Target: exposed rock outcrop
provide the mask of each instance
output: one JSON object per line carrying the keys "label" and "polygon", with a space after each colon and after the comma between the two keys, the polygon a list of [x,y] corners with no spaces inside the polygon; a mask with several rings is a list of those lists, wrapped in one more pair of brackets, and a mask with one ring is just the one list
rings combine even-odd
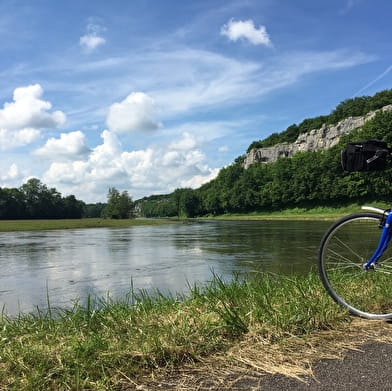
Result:
{"label": "exposed rock outcrop", "polygon": [[276,161],[279,157],[290,157],[298,152],[311,152],[316,150],[329,148],[335,145],[339,142],[341,136],[346,134],[364,125],[364,123],[371,119],[376,115],[377,111],[392,111],[392,105],[388,105],[379,110],[370,112],[366,115],[361,117],[350,117],[345,119],[334,125],[323,125],[321,128],[312,130],[307,133],[300,134],[294,143],[281,143],[271,147],[263,148],[253,148],[246,156],[244,162],[245,169],[257,162],[267,163]]}

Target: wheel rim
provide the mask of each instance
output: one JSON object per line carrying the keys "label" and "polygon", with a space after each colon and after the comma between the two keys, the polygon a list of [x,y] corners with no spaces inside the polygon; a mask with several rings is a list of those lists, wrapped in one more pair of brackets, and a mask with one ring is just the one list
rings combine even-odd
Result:
{"label": "wheel rim", "polygon": [[367,271],[363,270],[363,264],[367,262],[377,246],[381,232],[379,228],[379,215],[361,214],[347,219],[334,226],[325,238],[320,251],[320,267],[321,277],[326,288],[335,301],[347,308],[354,314],[368,318],[379,319],[392,317],[392,251],[388,248],[380,259],[379,265],[375,270]]}

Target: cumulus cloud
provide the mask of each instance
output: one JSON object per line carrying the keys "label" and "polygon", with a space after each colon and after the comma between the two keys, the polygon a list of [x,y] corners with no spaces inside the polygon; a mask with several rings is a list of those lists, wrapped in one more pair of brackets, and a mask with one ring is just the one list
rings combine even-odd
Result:
{"label": "cumulus cloud", "polygon": [[82,161],[67,162],[61,161],[53,162],[43,177],[44,182],[70,193],[75,193],[87,202],[102,201],[102,194],[106,194],[109,186],[114,186],[119,189],[127,189],[134,198],[156,193],[167,193],[172,191],[176,188],[185,186],[195,188],[215,177],[218,171],[209,167],[205,163],[206,156],[198,147],[195,142],[189,142],[193,137],[189,134],[183,134],[179,140],[164,146],[131,151],[125,151],[116,135],[106,129],[101,135],[103,142],[92,150],[88,158]]}
{"label": "cumulus cloud", "polygon": [[5,175],[1,176],[1,180],[4,181],[14,180],[15,179],[20,177],[20,172],[17,165],[14,162],[9,168],[8,172]]}
{"label": "cumulus cloud", "polygon": [[215,179],[219,172],[219,169],[212,169],[211,171],[210,169],[210,174],[204,175],[196,175],[189,179],[184,180],[180,183],[182,188],[190,188],[188,187],[195,189],[212,180]]}
{"label": "cumulus cloud", "polygon": [[184,132],[181,139],[179,140],[174,141],[169,145],[169,149],[181,150],[185,150],[183,151],[194,149],[197,145],[197,141],[195,137],[191,134],[187,132]]}
{"label": "cumulus cloud", "polygon": [[30,128],[26,128],[19,130],[13,130],[2,128],[0,128],[0,150],[6,150],[22,146],[27,145],[38,139],[40,135],[40,131],[36,129]]}
{"label": "cumulus cloud", "polygon": [[245,39],[254,45],[263,45],[271,48],[272,44],[270,38],[265,26],[259,26],[259,28],[255,27],[253,20],[240,21],[236,21],[232,18],[228,23],[222,26],[221,31],[221,35],[227,36],[229,40],[233,41],[237,41],[241,39]]}
{"label": "cumulus cloud", "polygon": [[51,103],[42,99],[43,90],[39,83],[25,87],[15,88],[13,95],[13,102],[6,102],[0,112],[0,147],[2,150],[29,144],[35,140],[40,136],[40,130],[48,128],[57,128],[65,123],[66,117],[64,113],[60,111],[49,112],[52,107]]}
{"label": "cumulus cloud", "polygon": [[137,130],[144,131],[150,131],[158,129],[161,125],[160,123],[155,120],[155,109],[154,100],[146,94],[141,92],[134,92],[127,96],[122,102],[111,105],[108,112],[107,121],[107,125],[110,131],[126,134]]}
{"label": "cumulus cloud", "polygon": [[101,135],[102,140],[103,138],[103,143],[94,148],[91,154],[90,159],[91,163],[101,165],[105,164],[110,164],[116,157],[122,153],[122,148],[121,144],[116,135],[111,132],[107,130],[104,130]]}
{"label": "cumulus cloud", "polygon": [[27,172],[24,170],[19,168],[17,164],[15,163],[11,163],[7,170],[3,165],[2,165],[1,169],[5,168],[4,172],[0,172],[0,187],[9,187],[7,188],[15,187],[19,187],[21,183],[24,179],[25,180],[27,176]]}
{"label": "cumulus cloud", "polygon": [[44,157],[52,159],[80,159],[86,156],[90,152],[86,144],[86,139],[84,134],[80,131],[75,131],[68,133],[62,133],[58,139],[54,138],[48,139],[44,146],[36,150],[34,154]]}
{"label": "cumulus cloud", "polygon": [[88,52],[92,52],[100,46],[106,43],[106,39],[102,37],[102,33],[106,30],[100,24],[96,23],[91,19],[87,26],[86,30],[86,34],[81,37],[79,41],[80,45]]}

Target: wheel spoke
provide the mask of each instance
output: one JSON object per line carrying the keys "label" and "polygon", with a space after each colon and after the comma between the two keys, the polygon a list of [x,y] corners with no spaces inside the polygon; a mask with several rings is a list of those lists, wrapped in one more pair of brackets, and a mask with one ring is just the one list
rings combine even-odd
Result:
{"label": "wheel spoke", "polygon": [[387,248],[379,261],[378,265],[375,269],[366,271],[363,266],[370,258],[371,254],[377,247],[381,232],[379,228],[380,215],[364,212],[345,217],[333,225],[323,239],[319,253],[319,266],[321,279],[328,292],[335,301],[346,307],[354,314],[365,317],[375,319],[392,318],[392,275],[392,250]]}
{"label": "wheel spoke", "polygon": [[360,260],[362,260],[362,257],[355,251],[345,242],[340,239],[341,238],[335,237],[334,240],[338,241],[340,244]]}

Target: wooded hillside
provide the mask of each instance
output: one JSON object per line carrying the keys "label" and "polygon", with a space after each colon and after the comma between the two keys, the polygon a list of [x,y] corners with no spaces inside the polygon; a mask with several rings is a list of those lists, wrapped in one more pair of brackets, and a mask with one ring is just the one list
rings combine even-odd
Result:
{"label": "wooded hillside", "polygon": [[[254,164],[246,170],[243,165],[243,157],[237,158],[233,164],[220,170],[217,178],[195,190],[189,189],[179,189],[168,195],[147,197],[137,202],[140,214],[145,217],[168,216],[182,216],[193,217],[211,214],[216,215],[226,213],[246,213],[298,207],[341,206],[354,202],[384,201],[389,202],[391,198],[392,178],[392,167],[383,172],[349,173],[342,171],[340,159],[341,149],[351,140],[375,139],[386,140],[392,147],[392,112],[380,112],[361,128],[353,131],[341,139],[338,145],[326,150],[298,153],[291,158],[282,158],[273,163],[263,164]],[[387,90],[370,97],[351,99],[339,104],[329,117],[337,121],[347,116],[366,114],[367,110],[373,110],[392,103],[392,90]],[[319,119],[310,119],[303,122],[299,128],[304,129],[304,123],[313,123],[307,129],[312,130]],[[286,129],[277,139],[280,143],[290,133]],[[269,144],[275,136],[271,135],[264,145]]]}

